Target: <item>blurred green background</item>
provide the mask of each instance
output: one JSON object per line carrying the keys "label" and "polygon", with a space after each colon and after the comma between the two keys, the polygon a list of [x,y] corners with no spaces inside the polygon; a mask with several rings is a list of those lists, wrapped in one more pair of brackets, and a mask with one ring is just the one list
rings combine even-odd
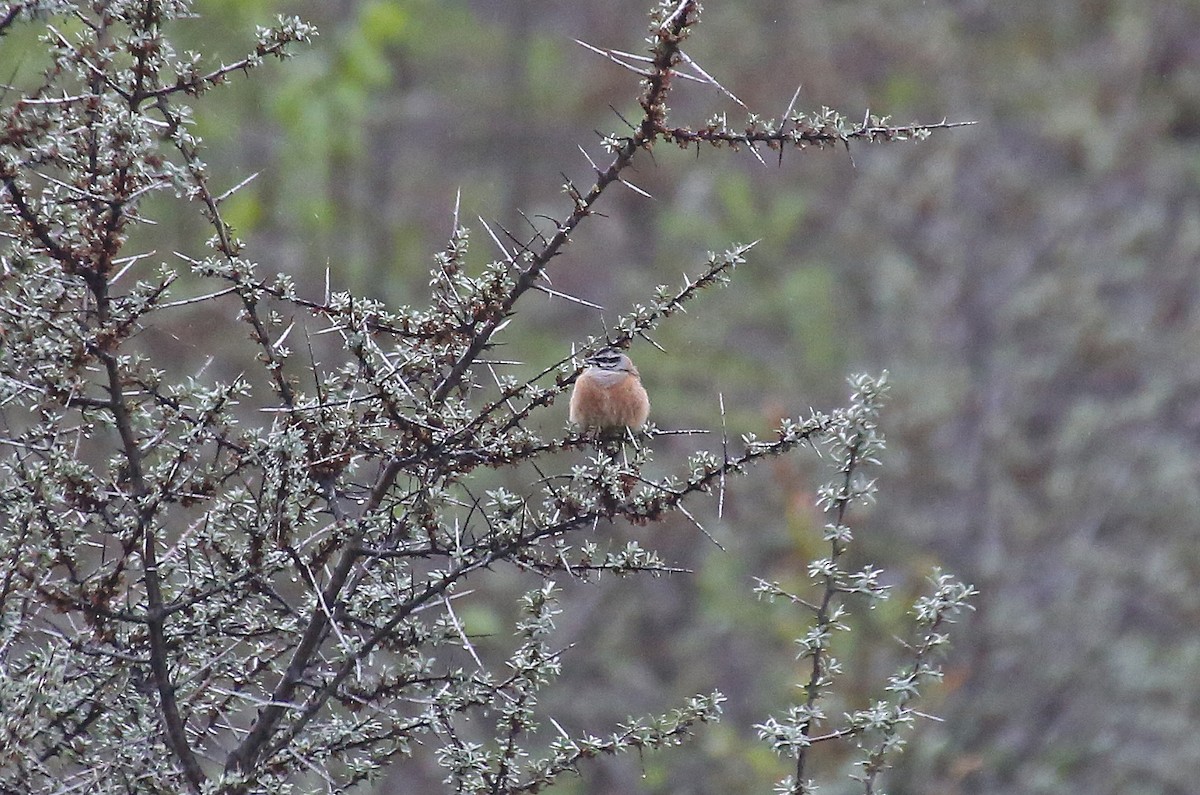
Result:
{"label": "blurred green background", "polygon": [[[857,514],[855,563],[884,567],[897,595],[882,609],[860,614],[841,654],[848,672],[833,714],[865,704],[889,669],[905,603],[935,563],[981,588],[977,611],[958,626],[946,681],[919,706],[945,720],[923,722],[888,784],[894,793],[1196,793],[1200,787],[1200,397],[1200,2],[1159,0],[803,0],[769,3],[710,0],[685,50],[755,111],[778,118],[799,84],[799,109],[890,114],[895,121],[977,120],[978,124],[915,143],[767,156],[658,148],[629,178],[655,198],[613,189],[552,270],[555,288],[606,306],[602,313],[540,295],[529,297],[501,355],[543,368],[663,283],[700,268],[705,251],[762,238],[730,288],[707,296],[656,336],[667,352],[634,348],[662,428],[720,428],[719,395],[731,433],[767,430],[779,417],[840,404],[848,372],[890,370],[894,387],[883,425],[889,439],[878,505]],[[579,146],[603,163],[598,137],[637,115],[635,77],[572,42],[643,51],[648,0],[364,0],[360,2],[200,0],[201,19],[179,24],[176,43],[230,61],[251,46],[253,27],[286,12],[319,24],[321,38],[291,61],[199,99],[195,111],[218,187],[261,172],[226,208],[263,270],[289,272],[312,298],[330,284],[396,303],[423,303],[431,258],[449,236],[457,194],[478,266],[497,255],[476,217],[521,231],[518,212],[563,217],[562,173],[586,187],[592,174]],[[761,793],[789,770],[755,739],[752,726],[798,697],[791,639],[803,631],[803,614],[751,598],[752,575],[799,583],[806,561],[823,551],[812,489],[824,476],[818,459],[806,452],[731,486],[722,522],[711,505],[699,512],[728,551],[720,552],[689,525],[623,530],[695,575],[565,586],[561,634],[568,676],[545,706],[567,728],[596,730],[717,687],[729,696],[726,719],[678,751],[596,764],[567,793]],[[191,315],[159,347],[185,370],[245,336],[230,319]],[[164,199],[147,247],[197,253],[207,232],[194,212]],[[673,123],[694,127],[725,111],[735,126],[745,114],[712,88],[680,83],[671,101]],[[476,600],[468,618],[505,646],[515,607],[508,596]],[[395,772],[380,792],[431,792],[440,774],[425,756]],[[824,792],[854,791],[841,776],[847,756],[820,753]],[[665,439],[656,462],[667,468],[696,443]],[[497,590],[528,588],[529,579],[501,571]]]}

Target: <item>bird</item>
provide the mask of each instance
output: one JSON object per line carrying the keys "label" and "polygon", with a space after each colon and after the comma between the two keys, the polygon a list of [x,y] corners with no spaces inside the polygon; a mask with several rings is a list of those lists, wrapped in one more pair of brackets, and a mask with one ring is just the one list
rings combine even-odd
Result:
{"label": "bird", "polygon": [[622,435],[642,427],[648,419],[650,407],[648,396],[641,382],[639,372],[628,355],[615,347],[604,347],[584,359],[586,366],[575,382],[569,406],[569,418],[571,423],[587,429],[595,429],[602,436],[616,434]]}

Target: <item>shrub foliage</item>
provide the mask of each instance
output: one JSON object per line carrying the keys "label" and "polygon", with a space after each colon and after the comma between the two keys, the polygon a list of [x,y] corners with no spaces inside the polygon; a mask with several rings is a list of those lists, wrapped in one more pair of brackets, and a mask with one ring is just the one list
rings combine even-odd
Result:
{"label": "shrub foliage", "polygon": [[[917,604],[910,659],[870,708],[831,717],[821,708],[840,671],[831,646],[853,601],[885,598],[879,570],[847,571],[848,508],[873,496],[873,482],[861,474],[883,446],[876,422],[887,379],[856,376],[847,407],[783,422],[768,439],[722,440],[719,450],[651,466],[660,430],[651,426],[618,449],[596,449],[589,435],[572,430],[547,436],[533,421],[570,389],[586,352],[641,339],[744,261],[751,246],[735,246],[622,316],[607,336],[565,344],[555,364],[528,378],[515,378],[491,353],[530,291],[554,292],[546,273],[577,227],[595,217],[599,198],[621,182],[629,165],[660,143],[767,150],[918,138],[946,125],[898,127],[873,117],[856,126],[834,112],[790,113],[779,124],[753,117],[737,131],[718,121],[692,128],[669,124],[667,98],[686,61],[680,49],[699,17],[697,2],[670,2],[653,9],[646,56],[602,51],[640,76],[642,117],[603,141],[607,155],[589,187],[567,183],[564,215],[521,234],[487,228],[502,256],[475,273],[466,265],[469,231],[459,224],[432,268],[426,307],[396,307],[329,289],[317,297],[296,288],[286,275],[262,275],[221,210],[231,192],[210,184],[188,102],[313,38],[315,29],[294,18],[260,30],[254,52],[220,67],[173,47],[167,32],[188,3],[118,0],[104,3],[17,2],[0,9],[0,34],[29,23],[43,26],[47,65],[33,86],[8,88],[0,112],[0,204],[3,208],[0,382],[0,787],[7,791],[281,792],[297,786],[341,788],[370,779],[423,744],[432,748],[454,792],[540,792],[595,757],[672,746],[721,713],[721,693],[699,694],[676,709],[590,732],[542,731],[538,695],[561,675],[565,651],[553,642],[560,581],[671,571],[652,548],[606,542],[612,524],[650,525],[675,516],[765,459],[807,447],[826,451],[836,473],[820,496],[830,554],[809,564],[810,589],[798,594],[761,580],[758,592],[812,613],[812,630],[797,643],[808,672],[800,702],[759,725],[761,736],[796,766],[781,790],[810,791],[804,763],[820,741],[854,742],[863,748],[858,776],[869,793],[913,715],[910,701],[936,668],[945,625],[972,590],[941,574]],[[507,659],[483,661],[453,606],[455,599],[503,565],[539,578],[523,599]],[[178,314],[203,308],[243,339],[220,369],[237,377],[176,372],[150,342]],[[175,193],[212,227],[206,250],[166,258],[135,248],[149,195]]]}

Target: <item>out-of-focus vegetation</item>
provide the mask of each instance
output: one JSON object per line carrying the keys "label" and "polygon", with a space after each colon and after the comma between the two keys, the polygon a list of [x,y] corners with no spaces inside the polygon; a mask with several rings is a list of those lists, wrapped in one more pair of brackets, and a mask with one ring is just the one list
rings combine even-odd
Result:
{"label": "out-of-focus vegetation", "polygon": [[[713,426],[723,400],[731,434],[769,429],[779,417],[838,400],[847,371],[888,367],[893,379],[882,489],[887,508],[859,528],[861,563],[885,564],[902,596],[914,592],[930,563],[942,562],[982,592],[957,638],[952,670],[930,710],[945,720],[925,723],[890,784],[892,793],[1188,793],[1200,778],[1200,695],[1200,401],[1200,4],[1188,0],[908,1],[759,3],[711,0],[688,53],[751,107],[784,110],[799,84],[799,108],[888,113],[897,120],[977,119],[978,125],[925,146],[784,153],[781,162],[725,153],[658,150],[634,178],[653,200],[629,192],[604,197],[605,221],[590,225],[556,264],[555,288],[606,306],[605,314],[548,298],[501,353],[536,370],[558,359],[561,339],[603,332],[604,322],[709,250],[753,236],[763,238],[734,290],[709,296],[703,323],[676,323],[637,354],[660,427]],[[638,52],[642,0],[566,3],[550,0],[266,2],[201,1],[202,21],[182,29],[182,44],[235,57],[250,43],[245,24],[292,12],[318,24],[322,39],[269,81],[234,82],[237,101],[198,115],[215,181],[229,186],[259,172],[227,209],[265,271],[284,270],[315,295],[328,282],[401,304],[423,291],[432,254],[446,243],[456,202],[465,222],[478,215],[512,229],[559,201],[560,170],[583,183],[591,171],[576,145],[595,150],[596,132],[620,131],[634,96],[631,75],[571,41]],[[610,721],[716,687],[730,696],[726,718],[680,751],[603,765],[577,792],[744,792],[766,790],[780,763],[754,739],[752,723],[793,696],[788,657],[802,617],[754,603],[750,578],[797,579],[821,540],[811,472],[781,462],[768,489],[732,484],[716,535],[728,551],[701,544],[686,525],[644,541],[696,575],[590,588],[562,631],[600,650],[567,689],[573,721]],[[166,348],[184,373],[222,348],[222,326],[189,316]],[[743,112],[711,88],[688,86],[674,96],[674,114],[692,120]],[[144,243],[162,252],[188,248],[204,227],[185,218],[157,226]],[[844,653],[864,687],[891,664],[883,647]],[[399,770],[384,791],[423,791],[438,771]],[[898,619],[883,605],[853,639],[886,634]],[[469,625],[505,627],[504,618],[477,606]],[[471,256],[490,258],[479,234]]]}

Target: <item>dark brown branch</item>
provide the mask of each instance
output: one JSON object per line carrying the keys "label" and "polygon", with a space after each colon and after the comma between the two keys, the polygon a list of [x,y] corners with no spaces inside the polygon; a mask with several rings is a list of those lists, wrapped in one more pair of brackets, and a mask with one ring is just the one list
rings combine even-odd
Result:
{"label": "dark brown branch", "polygon": [[[257,287],[249,280],[240,275],[232,280],[237,286],[237,293],[243,304],[245,315],[253,330],[252,336],[261,349],[261,356],[271,376],[277,393],[285,406],[291,409],[295,404],[295,393],[283,370],[283,363],[278,357],[270,340],[266,327],[258,313]],[[230,264],[235,266],[240,247],[232,237],[231,228],[224,220],[219,208],[219,203],[209,187],[205,171],[199,164],[199,158],[194,146],[188,144],[183,137],[176,135],[172,141],[187,165],[195,187],[204,205],[206,215],[218,237],[218,249]],[[182,120],[173,113],[165,99],[159,101],[156,105],[168,123],[176,128],[180,126]]]}
{"label": "dark brown branch", "polygon": [[16,184],[12,177],[4,176],[4,185],[18,214],[19,218],[27,225],[48,253],[70,273],[76,271],[78,260],[74,253],[61,245],[54,237],[49,228],[36,213]]}
{"label": "dark brown branch", "polygon": [[[847,452],[848,457],[844,467],[842,488],[836,506],[836,525],[843,526],[850,501],[849,494],[854,474],[858,464],[862,440],[861,433],[853,441]],[[804,686],[805,704],[810,716],[821,694],[822,682],[825,677],[826,649],[813,649],[808,682]],[[831,608],[834,597],[841,589],[835,574],[826,574],[823,593],[816,612],[815,627],[822,631],[828,630],[831,619]],[[796,757],[795,787],[804,787],[804,777],[808,755],[806,746],[799,748]],[[844,554],[844,545],[835,538],[830,540],[831,548],[830,559],[835,562]],[[813,725],[813,719],[809,716],[800,727],[801,736],[809,739]]]}
{"label": "dark brown branch", "polygon": [[771,148],[791,145],[802,148],[808,146],[848,145],[851,141],[886,142],[919,139],[931,131],[942,130],[974,125],[975,121],[953,122],[943,121],[932,124],[916,124],[899,126],[865,125],[850,129],[842,129],[833,125],[813,125],[799,122],[790,129],[784,127],[779,129],[755,128],[740,132],[718,128],[710,128],[695,130],[678,127],[672,128],[662,127],[657,131],[662,138],[685,147],[700,143],[733,146],[764,144]]}
{"label": "dark brown branch", "polygon": [[[143,473],[143,455],[137,440],[129,407],[124,396],[123,380],[115,354],[99,350],[98,355],[104,367],[110,398],[110,410],[120,438],[129,480],[137,506],[137,535],[142,541],[143,569],[147,601],[146,622],[150,654],[150,667],[159,697],[168,741],[179,761],[191,788],[198,793],[205,777],[190,746],[168,663],[170,656],[165,629],[167,613],[158,569],[157,536],[153,529],[157,501],[148,499],[151,494]],[[97,319],[102,327],[108,318],[107,284],[102,281],[94,293],[97,304]]]}

